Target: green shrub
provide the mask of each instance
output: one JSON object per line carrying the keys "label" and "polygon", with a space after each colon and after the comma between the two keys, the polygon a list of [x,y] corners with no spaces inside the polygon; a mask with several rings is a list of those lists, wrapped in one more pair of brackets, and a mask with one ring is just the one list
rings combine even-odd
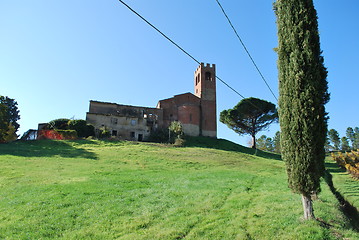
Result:
{"label": "green shrub", "polygon": [[55,131],[57,132],[64,138],[62,139],[70,140],[74,140],[78,138],[77,133],[75,130],[63,130],[59,129]]}
{"label": "green shrub", "polygon": [[102,127],[101,129],[100,127],[98,134],[98,138],[102,139],[106,138],[110,138],[111,137],[111,133],[110,132],[106,127]]}
{"label": "green shrub", "polygon": [[70,120],[68,123],[68,128],[77,132],[78,137],[82,138],[86,138],[90,136],[95,136],[95,130],[93,126],[89,124],[84,120],[80,120],[82,119],[78,120]]}
{"label": "green shrub", "polygon": [[1,129],[0,131],[2,132],[0,140],[0,143],[7,143],[12,142],[16,140],[18,136],[16,133],[16,130],[14,126],[10,123],[7,128],[8,129]]}
{"label": "green shrub", "polygon": [[162,143],[167,143],[169,139],[169,134],[167,129],[158,129],[156,130],[151,132],[150,136],[147,139],[147,141],[151,142]]}
{"label": "green shrub", "polygon": [[186,140],[182,138],[176,138],[173,145],[177,147],[184,147],[186,142]]}
{"label": "green shrub", "polygon": [[56,119],[49,122],[48,125],[49,130],[58,130],[56,129],[67,130],[68,128],[68,124],[70,120],[71,119],[61,118],[60,119]]}
{"label": "green shrub", "polygon": [[183,135],[183,128],[181,122],[177,121],[173,121],[173,123],[172,121],[169,127],[169,131],[170,130],[172,134],[170,135],[176,135],[176,137],[181,138],[179,137]]}

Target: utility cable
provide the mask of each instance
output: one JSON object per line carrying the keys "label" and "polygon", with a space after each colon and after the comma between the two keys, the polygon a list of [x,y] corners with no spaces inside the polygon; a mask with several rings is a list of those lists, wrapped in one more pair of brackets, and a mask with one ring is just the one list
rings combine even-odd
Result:
{"label": "utility cable", "polygon": [[[147,20],[133,9],[127,4],[124,1],[120,0],[118,1],[121,3],[145,22],[159,33],[165,38],[169,41],[179,49],[193,60],[198,64],[202,64],[200,62],[176,43],[162,32],[156,27]],[[223,80],[217,76],[215,77],[220,81],[226,86],[233,91],[242,98],[244,99],[245,97],[237,91],[227,83]],[[264,111],[261,109],[251,102],[250,102],[254,107],[261,111]]]}
{"label": "utility cable", "polygon": [[197,63],[200,64],[200,62],[191,55],[176,43],[168,37],[156,27],[148,21],[133,9],[131,7],[121,0],[118,1],[120,2],[125,6],[131,11],[144,21],[159,33],[165,38],[178,48],[184,53]]}
{"label": "utility cable", "polygon": [[231,21],[226,13],[224,9],[220,3],[219,0],[216,0],[216,1],[223,13],[227,20],[234,32],[244,49],[247,54],[258,72],[268,88],[276,100],[278,101],[277,97],[276,96],[267,82],[265,78],[261,72],[259,68],[252,57],[244,43],[233,25]]}

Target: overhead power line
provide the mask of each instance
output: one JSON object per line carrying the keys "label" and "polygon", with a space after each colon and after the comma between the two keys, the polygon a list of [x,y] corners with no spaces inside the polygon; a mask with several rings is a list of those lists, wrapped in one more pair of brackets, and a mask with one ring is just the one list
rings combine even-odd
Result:
{"label": "overhead power line", "polygon": [[[165,38],[169,41],[179,49],[193,60],[198,64],[200,64],[200,61],[199,61],[186,51],[171,39],[156,27],[147,20],[133,9],[127,4],[124,1],[120,0],[118,1],[121,3],[145,22],[159,33]],[[217,76],[216,77],[216,78],[233,91],[241,97],[244,98],[246,98],[223,80]]]}
{"label": "overhead power line", "polygon": [[[145,22],[159,33],[165,38],[169,41],[184,53],[188,56],[194,61],[198,64],[200,64],[200,61],[199,61],[189,53],[171,39],[156,27],[147,20],[133,9],[127,4],[124,1],[120,0],[118,1],[121,3]],[[216,78],[217,79],[234,92],[242,98],[244,99],[245,97],[227,83],[219,77],[217,75]],[[250,102],[254,107],[261,111],[264,111],[261,109],[251,102]]]}
{"label": "overhead power line", "polygon": [[278,101],[277,97],[276,96],[267,82],[265,78],[261,72],[259,68],[252,57],[244,43],[233,25],[231,21],[226,13],[224,9],[220,3],[219,0],[216,0],[216,1],[223,13],[227,20],[234,32],[244,49],[255,67],[257,71],[260,75],[262,79],[272,94],[274,98]]}
{"label": "overhead power line", "polygon": [[148,21],[133,9],[131,7],[121,0],[118,1],[120,2],[125,6],[131,11],[144,21],[150,26],[163,36],[165,38],[178,48],[184,53],[197,63],[200,64],[200,62],[176,43],[168,37],[156,27]]}

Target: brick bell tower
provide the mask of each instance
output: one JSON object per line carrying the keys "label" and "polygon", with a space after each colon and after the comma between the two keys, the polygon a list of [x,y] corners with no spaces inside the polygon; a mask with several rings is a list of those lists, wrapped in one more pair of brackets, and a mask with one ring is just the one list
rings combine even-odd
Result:
{"label": "brick bell tower", "polygon": [[216,107],[216,77],[215,64],[208,64],[201,63],[194,73],[194,83],[195,95],[201,99],[200,108],[200,135],[204,136],[213,137],[217,137],[217,130]]}

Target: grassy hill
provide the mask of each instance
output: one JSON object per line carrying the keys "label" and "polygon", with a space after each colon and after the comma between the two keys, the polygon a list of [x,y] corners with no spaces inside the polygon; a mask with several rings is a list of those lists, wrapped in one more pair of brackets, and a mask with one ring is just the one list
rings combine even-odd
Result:
{"label": "grassy hill", "polygon": [[49,141],[17,142],[0,146],[0,239],[196,239],[358,239],[359,234],[352,229],[349,222],[339,209],[337,201],[324,182],[319,200],[314,203],[316,217],[321,221],[301,221],[302,209],[299,195],[292,194],[287,187],[284,164],[277,155],[252,150],[224,140],[189,139],[186,147],[178,148],[167,145],[134,142],[80,141]]}

